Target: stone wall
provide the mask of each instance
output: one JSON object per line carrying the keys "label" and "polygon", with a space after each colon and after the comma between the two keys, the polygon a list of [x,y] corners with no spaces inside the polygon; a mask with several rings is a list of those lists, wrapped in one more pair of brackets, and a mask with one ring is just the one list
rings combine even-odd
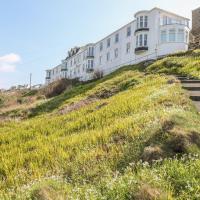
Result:
{"label": "stone wall", "polygon": [[196,49],[200,48],[200,8],[198,8],[192,11],[192,29],[190,35],[190,42],[189,49]]}
{"label": "stone wall", "polygon": [[200,8],[193,10],[192,13],[192,33],[195,37],[195,35],[199,35],[200,31]]}

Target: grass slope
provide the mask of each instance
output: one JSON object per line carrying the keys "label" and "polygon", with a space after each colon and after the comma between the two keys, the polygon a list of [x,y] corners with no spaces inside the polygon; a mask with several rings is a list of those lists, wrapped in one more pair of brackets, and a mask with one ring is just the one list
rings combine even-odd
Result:
{"label": "grass slope", "polygon": [[37,106],[31,110],[30,118],[19,122],[0,122],[0,199],[39,199],[43,200],[52,199],[107,199],[111,200],[140,199],[198,199],[200,195],[200,169],[200,129],[199,116],[188,97],[182,89],[180,84],[171,76],[152,74],[147,75],[146,72],[163,72],[166,67],[163,63],[165,59],[169,62],[177,58],[177,62],[181,56],[185,57],[190,56],[192,61],[200,57],[192,55],[179,55],[160,60],[143,70],[141,65],[125,67],[110,75],[100,80],[74,87],[69,91],[44,103]]}

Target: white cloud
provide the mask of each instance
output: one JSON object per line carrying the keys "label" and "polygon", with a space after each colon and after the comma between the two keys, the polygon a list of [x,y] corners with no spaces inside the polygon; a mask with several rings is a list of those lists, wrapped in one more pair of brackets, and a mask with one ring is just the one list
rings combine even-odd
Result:
{"label": "white cloud", "polygon": [[0,56],[0,72],[14,72],[16,69],[16,64],[18,64],[21,60],[20,56],[16,54],[12,53],[11,54],[3,55],[5,56]]}

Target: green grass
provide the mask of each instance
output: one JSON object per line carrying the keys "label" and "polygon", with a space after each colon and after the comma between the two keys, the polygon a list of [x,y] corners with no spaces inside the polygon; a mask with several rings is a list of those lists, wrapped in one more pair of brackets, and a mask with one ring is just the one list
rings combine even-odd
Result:
{"label": "green grass", "polygon": [[184,55],[178,55],[158,61],[145,69],[142,65],[125,67],[100,80],[75,86],[70,90],[30,110],[29,118],[19,122],[0,122],[0,199],[39,199],[43,200],[52,199],[107,199],[112,200],[145,199],[198,199],[200,195],[200,173],[199,169],[200,165],[200,117],[188,97],[182,89],[180,84],[171,76],[157,73],[146,75],[146,72],[157,72],[166,67],[163,63],[165,59],[173,60]]}
{"label": "green grass", "polygon": [[147,71],[151,73],[153,72],[155,73],[159,73],[174,74],[185,75],[189,77],[200,78],[200,50],[196,50],[194,51],[184,52],[167,57],[157,62],[156,62],[147,68]]}

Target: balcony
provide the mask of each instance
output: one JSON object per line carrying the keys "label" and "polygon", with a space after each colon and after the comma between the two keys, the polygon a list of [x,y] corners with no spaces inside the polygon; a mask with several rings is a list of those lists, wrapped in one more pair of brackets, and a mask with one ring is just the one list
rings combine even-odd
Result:
{"label": "balcony", "polygon": [[135,53],[138,54],[136,53],[141,53],[147,51],[148,51],[148,47],[146,46],[141,46],[143,47],[139,47],[135,48]]}
{"label": "balcony", "polygon": [[50,80],[52,78],[48,76],[47,78],[46,76],[46,80]]}
{"label": "balcony", "polygon": [[91,73],[95,71],[94,70],[93,68],[87,68],[86,71],[87,73]]}
{"label": "balcony", "polygon": [[138,28],[135,30],[135,34],[138,32],[145,31],[149,31],[149,28]]}
{"label": "balcony", "polygon": [[66,68],[61,68],[61,72],[68,71],[68,69]]}
{"label": "balcony", "polygon": [[87,59],[94,59],[94,55],[87,55]]}

